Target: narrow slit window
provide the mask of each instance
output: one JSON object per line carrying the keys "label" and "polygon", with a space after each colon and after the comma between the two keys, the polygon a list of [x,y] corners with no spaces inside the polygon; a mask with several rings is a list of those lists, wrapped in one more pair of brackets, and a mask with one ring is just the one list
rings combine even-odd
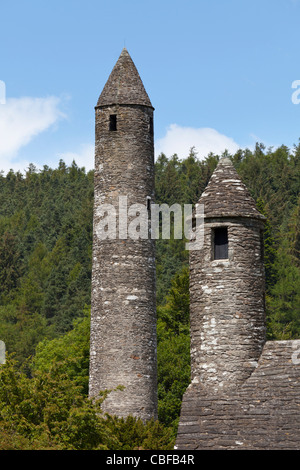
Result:
{"label": "narrow slit window", "polygon": [[214,258],[212,258],[216,260],[219,259],[228,259],[228,231],[227,227],[219,227],[214,229],[213,240],[213,252]]}
{"label": "narrow slit window", "polygon": [[110,114],[109,126],[109,130],[112,131],[117,131],[117,116],[116,114],[112,114],[111,116]]}
{"label": "narrow slit window", "polygon": [[151,209],[151,197],[147,196],[147,210],[150,211]]}
{"label": "narrow slit window", "polygon": [[153,127],[153,119],[154,118],[150,117],[149,130],[150,135],[153,136],[154,132]]}

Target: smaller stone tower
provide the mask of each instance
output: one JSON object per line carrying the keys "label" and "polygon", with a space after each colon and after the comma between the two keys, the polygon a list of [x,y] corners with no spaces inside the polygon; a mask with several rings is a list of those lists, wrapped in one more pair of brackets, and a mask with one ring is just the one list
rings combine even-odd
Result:
{"label": "smaller stone tower", "polygon": [[265,332],[263,241],[264,218],[255,207],[254,201],[228,158],[222,158],[219,163],[199,201],[204,207],[204,243],[201,249],[190,251],[190,296],[192,380],[183,397],[175,448],[182,450],[297,450],[300,444],[300,368],[295,357],[300,351],[300,341],[265,341]]}
{"label": "smaller stone tower", "polygon": [[246,187],[241,181],[229,158],[222,158],[219,163],[199,201],[204,207],[204,243],[201,250],[190,251],[190,297],[192,382],[215,392],[236,388],[248,378],[257,365],[265,340],[265,293],[263,251],[263,239],[264,217],[256,208],[255,203]]}
{"label": "smaller stone tower", "polygon": [[[95,176],[93,253],[90,352],[90,368],[89,395],[94,398],[101,390],[114,389],[120,384],[126,388],[122,391],[118,390],[110,393],[103,406],[104,411],[122,417],[133,415],[146,420],[157,417],[156,314],[155,287],[155,252],[154,239],[141,237],[136,239],[127,233],[129,223],[136,218],[136,214],[128,211],[135,205],[143,206],[149,211],[150,205],[154,198],[154,159],[153,108],[138,72],[127,50],[124,48],[108,79],[100,96],[95,111]],[[103,205],[113,206],[116,216],[115,236],[104,238],[99,235],[99,227],[105,215],[102,209]],[[120,206],[120,201],[126,201],[126,205]],[[128,214],[128,225],[125,219]]]}

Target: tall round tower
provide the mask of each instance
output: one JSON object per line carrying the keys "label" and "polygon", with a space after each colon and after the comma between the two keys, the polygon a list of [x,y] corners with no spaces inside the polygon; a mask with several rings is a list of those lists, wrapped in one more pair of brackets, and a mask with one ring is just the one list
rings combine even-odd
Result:
{"label": "tall round tower", "polygon": [[[153,108],[137,70],[127,50],[124,48],[104,87],[95,109],[96,116],[95,143],[95,185],[91,323],[90,370],[89,393],[92,398],[101,390],[114,389],[120,384],[126,389],[111,392],[103,405],[104,411],[123,417],[130,415],[141,417],[144,421],[157,417],[156,315],[155,292],[155,246],[151,236],[138,238],[130,235],[126,219],[128,215],[128,225],[139,214],[137,205],[134,210],[133,204],[141,204],[149,211],[150,205],[154,198],[154,161]],[[116,210],[111,213],[113,219],[108,219],[114,228],[108,238],[104,238],[99,228],[108,212],[103,211],[104,204],[109,204]],[[114,214],[117,222],[114,227]]]}
{"label": "tall round tower", "polygon": [[213,391],[221,391],[237,387],[249,377],[256,366],[265,341],[265,317],[263,243],[264,216],[257,210],[255,203],[246,187],[241,181],[229,158],[222,158],[219,163],[199,201],[204,207],[204,242],[201,250],[190,251],[190,299],[192,383],[197,383]]}

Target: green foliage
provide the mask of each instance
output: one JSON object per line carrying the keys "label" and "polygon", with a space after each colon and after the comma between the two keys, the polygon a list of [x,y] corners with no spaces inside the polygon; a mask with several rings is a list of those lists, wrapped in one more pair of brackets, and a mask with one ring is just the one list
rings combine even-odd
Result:
{"label": "green foliage", "polygon": [[[175,240],[171,230],[171,240],[158,240],[156,244],[159,422],[151,422],[146,425],[132,417],[122,420],[112,417],[103,418],[100,401],[96,406],[87,398],[89,350],[89,316],[92,250],[93,172],[86,172],[74,163],[69,167],[61,160],[56,170],[46,166],[39,172],[31,164],[25,176],[11,170],[6,176],[0,175],[0,339],[4,341],[9,353],[14,353],[16,364],[9,362],[0,369],[0,449],[95,449],[172,448],[176,432],[182,396],[190,380],[190,365],[188,253],[185,249],[185,240]],[[264,233],[266,281],[267,333],[269,339],[293,339],[300,336],[300,144],[291,150],[284,146],[267,149],[261,144],[257,144],[255,150],[240,150],[230,157],[267,220]],[[192,148],[187,158],[181,160],[175,155],[169,159],[163,154],[155,161],[156,202],[160,204],[193,204],[197,202],[218,162],[219,156],[211,154],[200,160]]]}
{"label": "green foliage", "polygon": [[[178,335],[167,337],[159,342],[158,347],[158,408],[159,420],[164,424],[172,426],[175,432],[177,429],[178,419],[180,412],[182,396],[190,382],[190,346],[189,335],[182,333]],[[159,320],[157,328],[161,329],[161,325]]]}
{"label": "green foliage", "polygon": [[5,364],[0,367],[0,450],[44,450],[48,449],[65,450],[98,450],[171,449],[174,444],[174,439],[171,430],[154,421],[143,424],[141,420],[131,417],[126,420],[103,414],[100,407],[110,391],[102,392],[98,400],[90,400],[83,394],[80,386],[75,384],[65,372],[66,368],[63,363],[55,364],[46,371],[36,371],[32,378],[28,378],[23,372],[17,369],[15,361],[9,357]]}
{"label": "green foliage", "polygon": [[298,202],[295,208],[292,212],[289,220],[288,231],[288,238],[290,250],[290,255],[291,253],[293,263],[298,267],[300,267],[300,196]]}
{"label": "green foliage", "polygon": [[[192,148],[188,157],[182,161],[175,155],[169,159],[163,154],[158,157],[155,167],[155,180],[156,204],[167,204],[170,206],[175,203],[179,204],[183,207],[184,204],[195,204],[198,200],[217,164],[218,157],[210,155],[203,161],[198,160],[194,149]],[[171,286],[171,281],[175,274],[182,269],[182,266],[188,264],[188,253],[185,249],[185,240],[174,239],[173,223],[171,226],[171,236],[170,240],[159,239],[156,243],[156,261],[157,283],[157,300],[158,304],[162,304]]]}
{"label": "green foliage", "polygon": [[117,442],[111,446],[112,450],[154,450],[173,449],[174,447],[175,439],[172,429],[164,426],[157,421],[151,420],[144,424],[141,419],[130,416],[125,419],[107,415],[107,425]]}
{"label": "green foliage", "polygon": [[17,438],[17,446],[20,439],[26,439],[26,447],[31,448],[80,449],[109,448],[114,439],[107,430],[102,418],[97,417],[101,410],[101,404],[106,395],[104,395],[95,404],[84,397],[79,386],[75,385],[65,373],[59,363],[52,366],[47,373],[38,372],[30,379],[22,372],[17,370],[13,361],[9,360],[0,369],[0,419],[2,431],[11,441],[10,446],[14,445],[14,434]]}
{"label": "green foliage", "polygon": [[80,316],[84,306],[90,304],[93,186],[93,172],[86,174],[85,170],[77,167],[74,162],[69,168],[61,161],[58,169],[53,170],[45,166],[39,173],[31,164],[24,178],[21,174],[10,171],[6,177],[0,175],[0,330],[1,338],[6,344],[9,352],[15,352],[18,361],[23,362],[30,355],[34,354],[36,346],[41,340],[58,336],[72,329],[73,320]]}
{"label": "green foliage", "polygon": [[266,217],[264,231],[264,261],[265,271],[266,291],[267,295],[272,287],[273,287],[277,280],[277,274],[275,264],[276,252],[275,241],[271,224],[269,220],[265,205],[263,200],[259,198],[257,201],[257,207],[262,214]]}
{"label": "green foliage", "polygon": [[276,254],[275,267],[278,279],[275,285],[271,288],[270,293],[267,298],[268,314],[268,335],[270,339],[297,339],[300,335],[300,269],[294,261],[292,253],[292,248],[288,243],[288,237],[281,240],[280,246]]}
{"label": "green foliage", "polygon": [[177,335],[181,333],[188,334],[189,332],[189,268],[185,265],[182,270],[174,276],[171,282],[171,287],[166,297],[164,305],[158,306],[158,318],[164,331],[163,336],[167,333],[168,336],[173,335]]}
{"label": "green foliage", "polygon": [[60,363],[68,377],[77,385],[82,386],[82,391],[86,396],[88,393],[89,362],[90,316],[87,307],[84,312],[84,317],[76,319],[72,330],[61,336],[50,340],[45,339],[38,344],[35,355],[31,363],[31,367],[32,371],[48,372],[54,363]]}
{"label": "green foliage", "polygon": [[158,307],[158,322],[157,326],[158,340],[158,408],[159,418],[162,423],[173,426],[174,430],[177,429],[182,397],[190,381],[190,348],[189,325],[189,271],[187,267],[184,267],[181,272],[176,275],[171,282],[171,286],[164,305]]}

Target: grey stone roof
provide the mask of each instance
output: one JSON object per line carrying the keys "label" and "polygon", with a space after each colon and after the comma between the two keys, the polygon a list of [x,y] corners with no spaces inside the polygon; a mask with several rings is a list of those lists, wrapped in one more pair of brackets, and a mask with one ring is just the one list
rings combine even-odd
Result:
{"label": "grey stone roof", "polygon": [[118,104],[124,105],[125,104],[132,104],[153,107],[135,65],[126,48],[124,48],[108,79],[98,100],[97,106],[104,106]]}
{"label": "grey stone roof", "polygon": [[210,217],[239,216],[255,218],[264,220],[266,218],[257,210],[255,202],[246,186],[241,180],[230,159],[228,158],[221,158],[205,190],[202,194],[198,202],[200,204],[204,204],[204,217]]}
{"label": "grey stone roof", "polygon": [[300,448],[300,340],[288,341],[268,341],[265,345],[257,367],[250,377],[246,380],[242,386],[226,395],[219,394],[213,395],[206,390],[200,388],[200,384],[191,384],[184,396],[176,445],[178,449],[188,450],[215,449],[253,449],[284,450]]}

